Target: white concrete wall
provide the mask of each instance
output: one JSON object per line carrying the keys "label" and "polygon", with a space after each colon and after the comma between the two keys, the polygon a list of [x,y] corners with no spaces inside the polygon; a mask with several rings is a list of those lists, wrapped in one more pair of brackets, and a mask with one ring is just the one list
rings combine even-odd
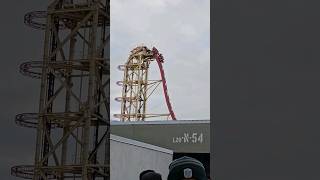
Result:
{"label": "white concrete wall", "polygon": [[110,135],[110,166],[111,164],[110,173],[110,180],[139,180],[139,175],[143,170],[150,169],[154,170],[162,175],[162,179],[166,179],[168,174],[168,167],[172,159],[173,151],[144,143],[124,138],[118,136]]}

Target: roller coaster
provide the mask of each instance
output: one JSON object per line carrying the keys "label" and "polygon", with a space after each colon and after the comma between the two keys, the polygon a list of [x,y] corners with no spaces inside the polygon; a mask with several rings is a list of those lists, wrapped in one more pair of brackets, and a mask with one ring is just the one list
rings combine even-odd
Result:
{"label": "roller coaster", "polygon": [[39,108],[38,112],[22,113],[15,116],[16,125],[36,129],[36,138],[34,162],[28,165],[16,165],[11,168],[11,174],[16,177],[35,180],[56,179],[62,180],[71,179],[94,180],[98,179],[109,180],[109,156],[109,122],[110,118],[109,107],[109,87],[110,77],[108,52],[109,44],[110,4],[108,0],[50,0],[46,11],[35,11],[27,13],[24,17],[24,23],[28,26],[40,30],[44,30],[43,59],[23,62],[20,66],[20,71],[23,75],[40,80],[40,95]]}
{"label": "roller coaster", "polygon": [[[122,87],[122,97],[116,97],[115,100],[121,103],[121,114],[114,114],[114,117],[118,118],[122,121],[143,121],[148,118],[153,118],[166,117],[169,121],[169,119],[176,120],[176,117],[172,107],[168,93],[167,83],[166,82],[165,73],[162,65],[164,62],[164,58],[154,46],[151,50],[144,46],[139,46],[132,50],[127,62],[123,65],[119,65],[118,68],[119,70],[124,71],[124,77],[122,81],[118,81],[116,84]],[[169,113],[147,113],[147,101],[150,97],[155,91],[160,84],[162,84],[162,88],[166,104]],[[151,62],[153,62],[156,61],[160,72],[161,80],[149,80],[149,69]]]}

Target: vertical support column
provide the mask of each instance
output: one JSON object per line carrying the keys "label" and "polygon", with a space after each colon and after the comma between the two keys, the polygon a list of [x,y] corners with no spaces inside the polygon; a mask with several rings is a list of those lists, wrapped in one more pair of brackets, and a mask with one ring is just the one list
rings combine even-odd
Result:
{"label": "vertical support column", "polygon": [[145,74],[144,77],[143,82],[144,80],[143,85],[143,107],[141,108],[143,108],[142,112],[143,110],[143,115],[142,120],[145,120],[146,109],[147,97],[148,82],[148,78],[149,60],[146,60],[144,63],[144,68],[143,70]]}
{"label": "vertical support column", "polygon": [[141,114],[139,107],[141,102],[140,100],[141,92],[141,76],[142,76],[141,72],[142,60],[143,60],[141,55],[140,54],[137,60],[137,67],[135,64],[135,68],[136,78],[133,80],[136,80],[138,82],[136,90],[135,99],[136,97],[135,104],[135,118],[138,120],[140,120],[140,116],[139,118],[138,114]]}
{"label": "vertical support column", "polygon": [[[130,122],[132,117],[134,119],[133,115],[131,118],[131,113],[134,111],[133,98],[134,100],[133,96],[136,97],[135,88],[133,85],[133,83],[135,75],[134,67],[132,66],[130,70],[130,78],[128,78],[128,79],[130,83],[129,88],[130,88],[129,92],[130,90],[129,108],[129,112],[127,112],[127,114],[128,116],[129,114],[128,119]],[[130,65],[131,64],[133,64],[131,59]],[[126,95],[127,97],[127,94]]]}
{"label": "vertical support column", "polygon": [[127,81],[128,77],[128,67],[125,66],[124,70],[123,85],[122,92],[121,107],[121,113],[120,120],[123,121],[125,120],[125,117],[121,115],[124,115],[125,114],[127,110],[126,103],[126,99],[123,98],[125,97],[127,93],[128,85],[126,81]]}
{"label": "vertical support column", "polygon": [[41,172],[40,168],[42,167],[41,160],[43,148],[43,142],[45,134],[44,131],[45,130],[44,125],[44,117],[40,115],[46,113],[46,109],[44,109],[45,101],[46,103],[47,83],[48,79],[46,75],[48,72],[47,66],[49,59],[49,45],[52,26],[52,17],[53,16],[49,15],[46,22],[47,26],[45,32],[44,48],[43,59],[43,65],[41,83],[40,95],[39,110],[39,114],[37,130],[36,144],[35,157],[35,170],[33,178],[33,180],[39,180],[41,177]]}
{"label": "vertical support column", "polygon": [[[69,58],[66,62],[70,65],[69,66],[66,71],[66,83],[69,88],[66,89],[65,111],[67,113],[71,111],[70,107],[71,103],[71,94],[70,90],[72,89],[72,77],[71,79],[72,71],[72,67],[71,67],[73,59],[74,59],[74,55],[76,40],[75,36],[72,36],[70,39],[69,52]],[[65,141],[64,141],[62,145],[61,160],[61,166],[64,166],[66,162],[67,158],[68,148],[68,136]],[[67,121],[64,122],[63,133],[63,137],[68,135],[66,134],[70,131],[69,122]],[[62,171],[60,175],[60,180],[64,180],[64,172]],[[71,31],[73,30],[72,28]]]}
{"label": "vertical support column", "polygon": [[90,130],[90,126],[93,113],[94,115],[95,109],[95,103],[96,105],[95,98],[96,76],[98,75],[96,69],[97,52],[96,43],[96,36],[98,23],[98,19],[99,13],[98,5],[97,3],[93,5],[95,8],[95,12],[92,17],[93,19],[90,31],[90,38],[89,43],[90,41],[89,50],[89,81],[88,96],[87,103],[88,107],[85,113],[85,124],[83,130],[83,138],[82,159],[83,168],[82,171],[82,179],[85,180],[89,180],[91,179],[91,175],[89,171],[89,150],[90,146],[89,142]]}

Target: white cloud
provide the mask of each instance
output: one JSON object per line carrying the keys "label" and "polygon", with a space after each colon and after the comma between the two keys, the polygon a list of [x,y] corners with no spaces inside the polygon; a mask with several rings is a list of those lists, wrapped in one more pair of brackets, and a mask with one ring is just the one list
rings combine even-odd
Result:
{"label": "white cloud", "polygon": [[[210,82],[209,84],[210,76],[209,27],[210,18],[209,20],[209,7],[210,0],[115,0],[111,0],[111,84],[111,112],[119,112],[120,104],[114,101],[114,97],[121,95],[121,87],[117,86],[115,82],[122,79],[122,72],[117,71],[117,65],[125,63],[131,49],[142,43],[150,48],[155,45],[166,59],[164,65],[169,92],[170,97],[178,119],[209,119],[210,113]],[[157,110],[161,110],[165,111],[165,101],[160,91],[157,97],[153,97],[152,101],[149,106],[153,111]],[[158,76],[156,69],[152,69],[150,73],[157,73],[153,76]]]}

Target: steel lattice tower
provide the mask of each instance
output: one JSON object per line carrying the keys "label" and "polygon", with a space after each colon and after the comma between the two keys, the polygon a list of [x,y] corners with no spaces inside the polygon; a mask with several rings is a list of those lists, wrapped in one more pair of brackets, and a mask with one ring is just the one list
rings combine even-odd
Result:
{"label": "steel lattice tower", "polygon": [[19,68],[22,74],[41,80],[40,100],[38,113],[23,113],[16,116],[16,123],[21,126],[35,128],[37,133],[34,165],[22,165],[13,167],[11,173],[15,176],[28,179],[40,180],[53,179],[80,179],[87,180],[100,179],[109,180],[109,174],[109,102],[109,58],[109,32],[109,0],[53,0],[49,5],[47,11],[37,11],[26,14],[25,23],[33,28],[45,30],[43,61],[31,61],[23,63]]}
{"label": "steel lattice tower", "polygon": [[[116,101],[121,102],[121,114],[115,114],[114,116],[118,118],[122,121],[143,121],[147,118],[154,118],[165,117],[170,118],[174,120],[176,119],[170,101],[167,90],[167,86],[163,68],[162,64],[164,60],[163,56],[159,53],[157,49],[153,47],[152,51],[145,46],[139,46],[132,50],[126,63],[123,65],[118,66],[118,69],[124,71],[123,81],[118,81],[117,84],[122,87],[122,96],[115,98]],[[168,109],[169,112],[161,114],[157,113],[147,113],[147,102],[150,97],[158,87],[161,83],[163,87],[163,91]],[[150,80],[148,76],[149,72],[149,67],[152,62],[157,62],[160,71],[161,79],[159,80]]]}

